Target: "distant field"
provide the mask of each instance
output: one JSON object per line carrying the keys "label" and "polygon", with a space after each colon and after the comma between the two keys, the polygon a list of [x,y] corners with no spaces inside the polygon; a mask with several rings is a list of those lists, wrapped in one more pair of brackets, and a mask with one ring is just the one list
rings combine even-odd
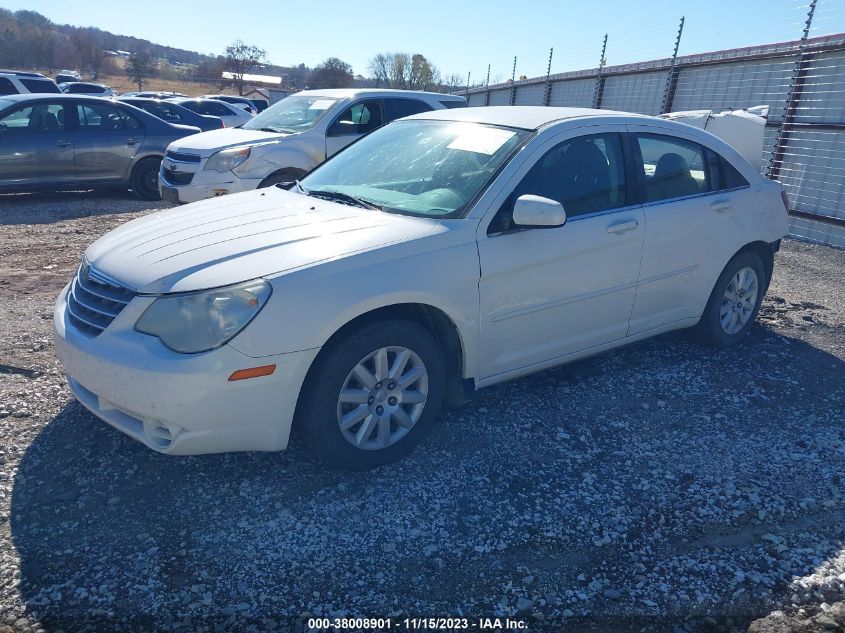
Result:
{"label": "distant field", "polygon": [[[210,93],[217,94],[238,94],[233,89],[220,89],[219,85],[212,82],[202,82],[177,79],[149,78],[143,89],[147,91],[169,91],[182,93],[189,96],[197,96]],[[100,73],[97,83],[106,84],[120,93],[138,90],[137,84],[133,84],[123,73]],[[51,72],[45,68],[36,70],[54,79],[56,71]],[[83,75],[83,81],[88,81],[90,77]]]}

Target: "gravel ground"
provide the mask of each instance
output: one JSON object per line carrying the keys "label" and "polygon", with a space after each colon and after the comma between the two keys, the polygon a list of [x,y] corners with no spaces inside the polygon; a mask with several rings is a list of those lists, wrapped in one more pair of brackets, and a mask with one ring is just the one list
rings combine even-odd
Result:
{"label": "gravel ground", "polygon": [[654,631],[745,630],[754,619],[753,631],[845,630],[845,586],[845,281],[845,251],[786,241],[758,322],[744,345],[723,352],[703,348],[681,333],[668,335],[480,392],[467,404],[447,410],[432,436],[408,460],[376,471],[350,474],[331,471],[317,464],[295,440],[286,454],[239,454],[180,458],[160,456],[101,423],[72,400],[52,351],[51,316],[54,297],[75,270],[85,246],[105,231],[152,209],[121,193],[0,196],[0,632],[41,630],[283,630],[305,616],[514,616],[528,624],[528,630]]}

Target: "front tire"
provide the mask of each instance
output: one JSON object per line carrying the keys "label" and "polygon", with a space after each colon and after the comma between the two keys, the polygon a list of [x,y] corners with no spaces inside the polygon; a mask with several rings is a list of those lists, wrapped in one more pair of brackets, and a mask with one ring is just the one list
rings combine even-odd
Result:
{"label": "front tire", "polygon": [[442,406],[446,381],[446,367],[441,349],[434,337],[416,322],[394,320],[378,322],[363,326],[324,348],[308,375],[303,389],[296,423],[313,452],[330,465],[349,470],[366,470],[396,461],[407,455],[431,429]]}
{"label": "front tire", "polygon": [[161,199],[158,184],[158,177],[162,158],[158,157],[149,157],[143,159],[137,163],[132,172],[131,181],[131,188],[138,197],[144,200],[156,201]]}
{"label": "front tire", "polygon": [[754,252],[746,251],[738,254],[729,261],[716,283],[697,328],[700,336],[705,342],[719,348],[726,348],[737,344],[747,335],[757,315],[768,284],[766,269],[761,258]]}

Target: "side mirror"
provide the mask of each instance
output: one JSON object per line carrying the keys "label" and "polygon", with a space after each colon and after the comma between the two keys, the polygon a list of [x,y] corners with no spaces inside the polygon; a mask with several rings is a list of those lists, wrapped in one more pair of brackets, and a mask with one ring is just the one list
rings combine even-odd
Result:
{"label": "side mirror", "polygon": [[352,121],[338,120],[331,127],[327,132],[327,136],[347,136],[361,134],[360,126]]}
{"label": "side mirror", "polygon": [[562,204],[554,200],[536,195],[527,194],[518,197],[514,204],[513,215],[513,223],[519,227],[534,228],[551,228],[563,226],[566,222],[567,216]]}
{"label": "side mirror", "polygon": [[0,122],[0,135],[8,131],[8,127],[6,123]]}

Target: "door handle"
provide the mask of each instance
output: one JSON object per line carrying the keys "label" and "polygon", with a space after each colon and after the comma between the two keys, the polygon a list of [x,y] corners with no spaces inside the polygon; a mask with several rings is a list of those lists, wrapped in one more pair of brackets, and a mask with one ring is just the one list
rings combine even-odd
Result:
{"label": "door handle", "polygon": [[71,141],[62,139],[56,141],[56,145],[59,147],[67,147],[71,145]]}
{"label": "door handle", "polygon": [[128,138],[126,144],[129,146],[133,146],[138,144],[138,140],[134,138]]}
{"label": "door handle", "polygon": [[711,203],[710,206],[711,209],[718,212],[722,212],[728,210],[732,207],[731,201],[726,199],[721,200],[717,200]]}
{"label": "door handle", "polygon": [[610,224],[606,228],[607,233],[621,234],[630,231],[635,230],[639,225],[636,220],[621,220]]}

